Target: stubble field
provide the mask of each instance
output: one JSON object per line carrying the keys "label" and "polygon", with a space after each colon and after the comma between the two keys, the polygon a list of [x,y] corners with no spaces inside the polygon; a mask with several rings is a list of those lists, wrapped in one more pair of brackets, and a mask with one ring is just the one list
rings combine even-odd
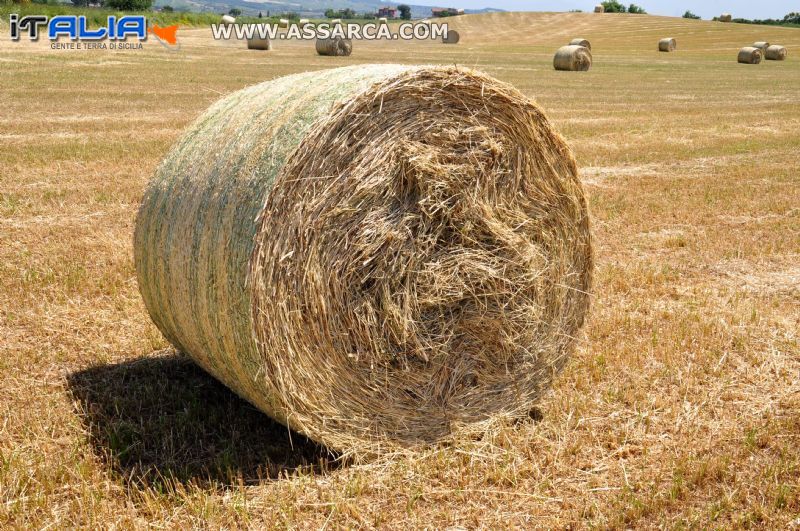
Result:
{"label": "stubble field", "polygon": [[[311,43],[280,42],[272,52],[247,51],[241,42],[213,42],[208,29],[179,30],[180,52],[173,53],[151,40],[141,51],[51,50],[47,43],[11,43],[7,25],[0,26],[0,397],[0,527],[38,528],[89,527],[451,527],[800,527],[800,41],[800,30],[630,15],[556,14],[495,14],[452,19],[463,40],[457,47],[425,42],[357,43],[351,58],[318,58]],[[136,287],[131,242],[136,209],[149,177],[184,127],[220,96],[257,82],[300,71],[376,62],[456,64],[482,69],[536,99],[574,150],[590,200],[596,248],[595,293],[585,339],[533,419],[455,446],[356,465],[337,462],[327,451],[271,422],[172,350],[149,321]],[[575,36],[593,43],[595,64],[589,73],[554,72],[551,53]],[[790,52],[788,60],[752,66],[736,64],[737,49],[759,39],[784,44]],[[657,53],[657,41],[664,36],[678,39],[678,53]]]}

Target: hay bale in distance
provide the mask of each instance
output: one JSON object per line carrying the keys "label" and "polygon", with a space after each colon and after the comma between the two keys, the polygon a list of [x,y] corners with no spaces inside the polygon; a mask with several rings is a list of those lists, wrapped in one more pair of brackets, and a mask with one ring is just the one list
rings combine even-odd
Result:
{"label": "hay bale in distance", "polygon": [[272,46],[271,42],[269,38],[254,38],[250,39],[247,39],[247,48],[255,50],[271,50]]}
{"label": "hay bale in distance", "polygon": [[593,257],[586,202],[572,153],[536,104],[514,88],[478,72],[462,68],[360,65],[283,77],[227,95],[200,117],[166,157],[144,195],[136,222],[134,252],[139,288],[151,317],[171,343],[263,412],[333,449],[355,452],[424,444],[487,429],[493,419],[525,416],[552,382],[576,344],[588,308]]}
{"label": "hay bale in distance", "polygon": [[762,59],[762,54],[760,48],[750,47],[744,47],[739,51],[738,56],[738,62],[745,64],[759,64]]}
{"label": "hay bale in distance", "polygon": [[378,19],[378,23],[381,24],[388,24],[388,19],[385,17],[381,17],[379,18]]}
{"label": "hay bale in distance", "polygon": [[724,13],[720,16],[719,20],[720,22],[724,22],[728,23],[732,21],[732,15],[728,13]]}
{"label": "hay bale in distance", "polygon": [[342,20],[340,19],[332,19],[330,22],[331,27],[332,26],[339,25],[342,23]]}
{"label": "hay bale in distance", "polygon": [[766,50],[770,45],[770,43],[765,41],[760,41],[756,42],[752,45],[753,47],[761,49],[762,53],[762,54],[766,54]]}
{"label": "hay bale in distance", "polygon": [[658,48],[660,52],[674,52],[677,48],[677,43],[676,39],[672,38],[664,38],[659,41]]}
{"label": "hay bale in distance", "polygon": [[785,60],[788,54],[787,50],[784,46],[778,45],[771,45],[766,48],[765,58],[768,60],[774,60],[781,61]]}
{"label": "hay bale in distance", "polygon": [[569,45],[573,45],[582,46],[590,50],[591,51],[592,49],[590,41],[586,39],[579,38],[575,38],[570,41]]}
{"label": "hay bale in distance", "polygon": [[235,23],[235,18],[229,15],[222,15],[220,23],[223,25],[231,25]]}
{"label": "hay bale in distance", "polygon": [[298,22],[298,26],[301,28],[306,27],[304,26],[310,23],[309,19],[299,19]]}
{"label": "hay bale in distance", "polygon": [[283,18],[279,19],[279,27],[282,28],[288,28],[290,22],[288,19],[284,19]]}
{"label": "hay bale in distance", "polygon": [[443,44],[457,44],[460,40],[460,34],[455,30],[449,29],[447,34],[443,35],[442,40]]}
{"label": "hay bale in distance", "polygon": [[573,45],[569,45],[560,48],[556,53],[554,57],[554,67],[556,70],[571,71],[588,71],[592,64],[592,55],[590,50],[583,46]]}
{"label": "hay bale in distance", "polygon": [[316,50],[319,55],[328,56],[350,56],[352,52],[352,43],[351,39],[339,37],[331,37],[326,39],[316,38]]}
{"label": "hay bale in distance", "polygon": [[604,13],[604,6],[602,5],[596,5],[594,9],[594,13]]}

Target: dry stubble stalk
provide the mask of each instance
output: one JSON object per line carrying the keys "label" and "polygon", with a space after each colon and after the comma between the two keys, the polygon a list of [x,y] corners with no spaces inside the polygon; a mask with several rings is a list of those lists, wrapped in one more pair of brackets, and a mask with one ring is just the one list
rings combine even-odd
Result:
{"label": "dry stubble stalk", "polygon": [[168,339],[212,374],[270,416],[332,448],[355,453],[445,440],[453,434],[485,429],[497,420],[524,416],[546,390],[576,344],[589,304],[592,255],[587,208],[572,152],[533,102],[511,87],[476,71],[455,68],[364,65],[284,77],[239,91],[214,104],[173,148],[145,193],[136,224],[134,248],[139,286],[149,313]]}

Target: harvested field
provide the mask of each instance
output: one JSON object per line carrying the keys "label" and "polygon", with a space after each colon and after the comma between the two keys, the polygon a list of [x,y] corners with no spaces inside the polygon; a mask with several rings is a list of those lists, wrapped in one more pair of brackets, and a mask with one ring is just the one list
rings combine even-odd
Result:
{"label": "harvested field", "polygon": [[[592,212],[596,270],[591,315],[580,346],[530,419],[450,446],[353,466],[265,417],[172,349],[149,320],[136,285],[132,247],[134,217],[147,182],[184,128],[220,96],[273,77],[331,66],[331,58],[317,56],[313,42],[283,42],[267,55],[248,51],[243,42],[214,42],[208,29],[178,30],[178,54],[148,40],[142,51],[52,50],[47,43],[8,42],[8,25],[0,25],[0,345],[0,528],[91,527],[450,527],[791,527],[800,513],[800,291],[797,287],[800,256],[800,187],[796,154],[800,148],[798,105],[800,30],[648,16],[572,14],[497,14],[457,17],[448,22],[466,38],[457,47],[431,42],[358,42],[352,56],[337,58],[336,66],[382,62],[468,65],[512,84],[539,103],[575,153]],[[592,69],[576,77],[552,70],[553,51],[577,35],[590,40],[596,52]],[[742,45],[762,40],[787,47],[787,59],[745,68],[732,59]],[[680,41],[680,54],[659,54],[654,44],[666,34]]]}

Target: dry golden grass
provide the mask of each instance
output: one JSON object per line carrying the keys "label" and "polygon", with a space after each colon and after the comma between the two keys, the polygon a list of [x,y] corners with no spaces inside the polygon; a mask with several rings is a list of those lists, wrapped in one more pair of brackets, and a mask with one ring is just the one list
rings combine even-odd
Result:
{"label": "dry golden grass", "polygon": [[[358,43],[349,58],[318,57],[312,43],[276,43],[273,53],[247,51],[244,43],[214,43],[206,30],[179,31],[182,50],[175,55],[150,42],[142,52],[56,52],[41,44],[0,42],[0,428],[0,527],[266,526],[435,527],[783,527],[800,524],[800,207],[797,153],[800,148],[798,30],[638,16],[578,14],[468,16],[452,22],[462,36],[457,47],[431,43]],[[324,450],[275,425],[168,348],[146,316],[134,280],[131,244],[134,214],[146,182],[184,126],[222,94],[262,80],[297,71],[364,62],[455,63],[478,67],[518,87],[541,104],[575,151],[594,215],[597,268],[592,318],[584,342],[532,420],[453,447],[362,466],[333,462]],[[576,34],[593,42],[594,65],[588,73],[554,72],[551,54]],[[787,61],[737,65],[737,49],[760,39],[788,46]],[[677,53],[659,54],[655,44],[666,34],[681,42]]]}

